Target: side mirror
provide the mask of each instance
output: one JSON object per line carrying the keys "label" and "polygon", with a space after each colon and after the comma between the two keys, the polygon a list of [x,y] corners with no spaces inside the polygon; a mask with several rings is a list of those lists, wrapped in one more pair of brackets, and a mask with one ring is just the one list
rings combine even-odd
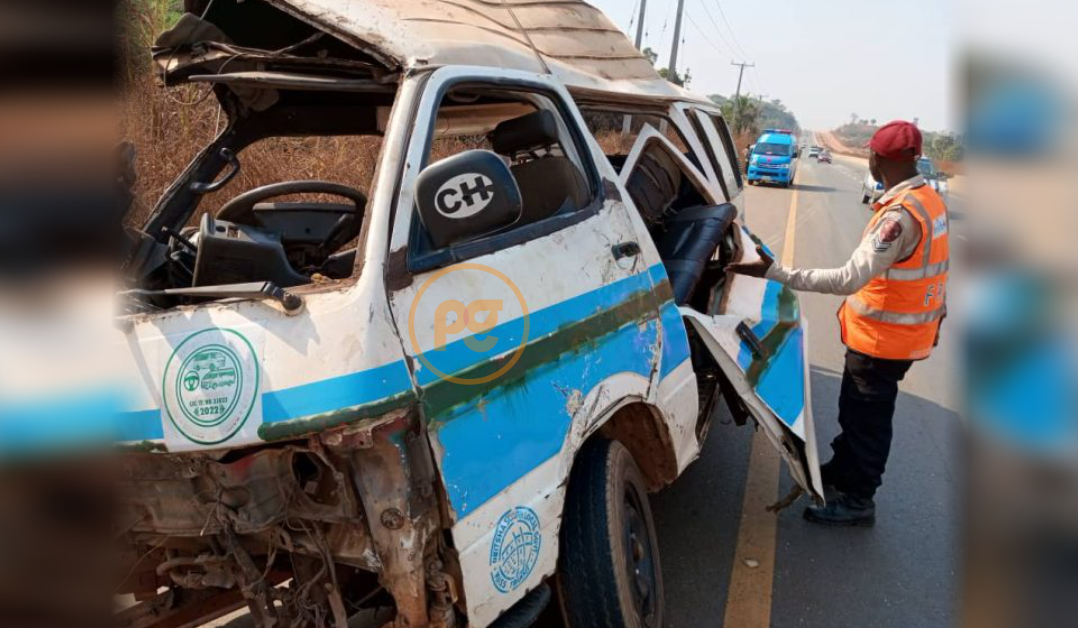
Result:
{"label": "side mirror", "polygon": [[484,150],[470,150],[445,159],[429,166],[419,175],[416,186],[416,197],[419,216],[430,237],[435,248],[441,248],[494,233],[517,222],[522,214],[522,202],[520,190],[509,168],[496,153]]}

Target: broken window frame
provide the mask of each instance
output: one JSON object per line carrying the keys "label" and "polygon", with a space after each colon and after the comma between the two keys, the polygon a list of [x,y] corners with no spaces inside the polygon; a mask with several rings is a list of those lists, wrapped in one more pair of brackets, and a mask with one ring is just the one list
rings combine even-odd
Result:
{"label": "broken window frame", "polygon": [[[413,122],[417,130],[427,120],[423,145],[417,145],[414,134],[409,140],[409,158],[418,147],[421,157],[402,171],[398,180],[399,194],[392,214],[407,222],[404,250],[406,271],[410,275],[416,275],[453,264],[462,262],[547,236],[597,215],[606,202],[602,179],[595,162],[584,124],[568,95],[553,84],[514,72],[449,67],[436,70],[422,88]],[[556,214],[544,219],[481,238],[453,245],[437,250],[424,251],[416,238],[421,227],[415,205],[414,181],[428,164],[436,132],[438,113],[446,96],[451,90],[472,86],[485,90],[522,94],[531,94],[548,99],[573,144],[565,152],[568,157],[573,151],[580,161],[575,160],[591,190],[591,202],[573,212]],[[430,80],[435,80],[436,87],[431,89]],[[399,232],[394,226],[395,241]],[[441,72],[450,75],[443,78]]]}

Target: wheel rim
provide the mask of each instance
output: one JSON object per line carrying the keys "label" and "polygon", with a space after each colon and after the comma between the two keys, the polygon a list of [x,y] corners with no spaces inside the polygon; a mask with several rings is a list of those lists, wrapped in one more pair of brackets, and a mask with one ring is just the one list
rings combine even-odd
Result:
{"label": "wheel rim", "polygon": [[657,616],[658,576],[656,568],[655,554],[640,497],[631,486],[626,488],[624,499],[625,509],[624,548],[628,572],[627,576],[635,610],[645,626],[656,628]]}

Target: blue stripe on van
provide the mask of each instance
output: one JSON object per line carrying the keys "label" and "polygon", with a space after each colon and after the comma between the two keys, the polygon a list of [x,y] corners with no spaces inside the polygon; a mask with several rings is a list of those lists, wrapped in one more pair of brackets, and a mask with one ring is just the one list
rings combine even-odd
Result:
{"label": "blue stripe on van", "polygon": [[[797,421],[804,407],[805,398],[804,381],[804,331],[799,325],[787,337],[776,353],[772,355],[755,389],[758,396],[783,422],[792,427]],[[751,329],[756,337],[762,339],[772,332],[779,322],[780,295],[785,287],[780,282],[768,281],[761,309],[761,321]],[[742,341],[737,360],[742,372],[747,371],[754,359],[754,355],[747,342]]]}
{"label": "blue stripe on van", "polygon": [[804,407],[805,398],[804,375],[804,337],[802,327],[797,327],[789,335],[776,355],[772,356],[771,361],[756,387],[757,394],[782,421],[792,428],[796,423]]}
{"label": "blue stripe on van", "polygon": [[[263,421],[270,424],[313,416],[341,409],[374,403],[410,391],[412,387],[405,361],[401,360],[371,369],[263,394]],[[648,270],[532,313],[530,319],[529,340],[555,333],[560,328],[615,306],[643,290],[651,290],[653,278],[657,273],[664,277],[666,272],[658,265]],[[160,408],[136,410],[115,411],[101,420],[117,442],[137,442],[164,439]],[[596,348],[596,363],[602,363],[604,368],[618,366],[614,372],[626,370],[646,375],[650,371],[636,364],[621,369],[628,351],[649,355],[657,334],[657,327],[653,319],[645,327],[643,334],[624,336],[624,328]],[[504,351],[496,346],[488,352],[474,352],[460,340],[448,345],[446,353],[438,358],[438,367],[446,366],[450,374],[487,360]],[[503,337],[507,341],[518,341],[524,325],[519,318],[497,327],[490,332]],[[438,377],[427,368],[416,374],[422,384],[432,383]],[[50,432],[48,425],[35,421],[45,439]],[[612,341],[621,353],[604,353]],[[675,359],[682,354],[677,350],[672,353]],[[580,353],[577,358],[586,358],[588,353]],[[628,326],[639,331],[637,324]]]}
{"label": "blue stripe on van", "polygon": [[587,394],[603,380],[618,373],[629,372],[648,379],[652,369],[647,357],[658,338],[657,320],[653,319],[642,326],[633,322],[596,341],[587,351],[573,351],[528,373],[524,380],[496,389],[486,396],[456,407],[440,416],[433,436],[440,445],[442,474],[451,506],[459,519],[464,517],[561,451],[572,424],[573,412],[581,407]]}
{"label": "blue stripe on van", "polygon": [[[556,333],[559,329],[614,307],[642,291],[652,291],[652,282],[650,272],[642,272],[533,312],[529,314],[528,344],[544,336]],[[459,373],[519,347],[524,329],[524,322],[522,316],[487,331],[482,337],[494,336],[499,340],[486,351],[475,351],[468,347],[463,338],[446,345],[444,351],[426,351],[423,356],[442,372],[451,375]],[[439,375],[419,364],[417,378],[420,386],[426,386],[438,380]]]}
{"label": "blue stripe on van", "polygon": [[[684,320],[677,308],[677,304],[671,299],[660,305],[660,315],[662,330],[662,358],[660,368],[660,381],[686,360],[690,358],[690,349]],[[649,269],[653,285],[657,286],[664,282],[669,282],[669,277],[663,264],[656,264]]]}
{"label": "blue stripe on van", "polygon": [[368,404],[390,398],[411,390],[412,384],[404,361],[398,361],[367,370],[285,389],[263,393],[263,423],[276,423]]}
{"label": "blue stripe on van", "polygon": [[674,302],[670,301],[661,306],[660,313],[663,340],[662,359],[660,371],[660,380],[664,379],[672,371],[690,358],[690,349],[684,320]]}

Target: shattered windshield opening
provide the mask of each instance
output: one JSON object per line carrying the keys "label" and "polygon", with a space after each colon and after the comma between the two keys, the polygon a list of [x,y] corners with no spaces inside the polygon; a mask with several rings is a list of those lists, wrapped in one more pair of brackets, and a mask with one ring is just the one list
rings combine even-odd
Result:
{"label": "shattered windshield opening", "polygon": [[[135,85],[141,97],[131,99],[124,117],[125,131],[139,150],[138,163],[157,166],[139,177],[135,208],[127,222],[135,242],[124,269],[128,283],[126,312],[146,312],[234,296],[282,293],[285,288],[326,285],[353,277],[362,253],[360,236],[388,116],[396,98],[397,80],[355,48],[263,3],[211,6],[206,15],[184,14],[172,29],[159,36],[153,51],[158,84]],[[242,28],[253,17],[258,17],[259,29]]]}

